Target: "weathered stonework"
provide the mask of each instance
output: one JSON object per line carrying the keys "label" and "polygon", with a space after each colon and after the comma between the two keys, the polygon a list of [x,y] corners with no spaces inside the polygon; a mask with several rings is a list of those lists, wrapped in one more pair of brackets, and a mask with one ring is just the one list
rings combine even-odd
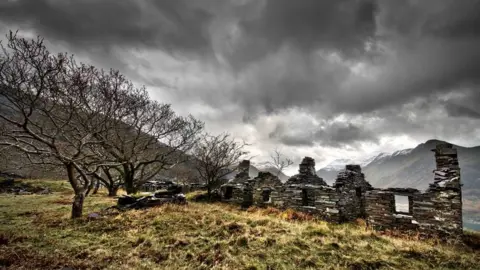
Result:
{"label": "weathered stonework", "polygon": [[249,178],[250,160],[243,160],[238,167],[239,173],[230,181],[221,187],[221,194],[224,201],[236,203],[241,205],[244,207],[248,207],[254,204],[259,205],[266,205],[271,204],[270,195],[275,186],[281,186],[281,181],[275,176],[267,172],[259,172],[258,176],[252,179]]}
{"label": "weathered stonework", "polygon": [[[457,155],[457,150],[453,148],[451,144],[438,144],[434,150],[436,162],[436,170],[434,170],[434,183],[430,184],[429,189],[424,193],[414,189],[378,189],[366,192],[366,211],[368,215],[368,222],[374,229],[381,230],[392,229],[410,232],[417,232],[424,236],[438,236],[452,238],[458,238],[463,234],[460,171]],[[398,212],[395,208],[395,195],[408,196],[408,212]]]}
{"label": "weathered stonework", "polygon": [[249,160],[245,160],[241,161],[238,167],[238,171],[239,171],[235,178],[238,179],[247,179],[249,178],[249,174],[250,162]]}
{"label": "weathered stonework", "polygon": [[238,168],[238,172],[235,176],[235,178],[231,180],[227,183],[221,186],[220,190],[222,198],[225,201],[234,203],[239,204],[244,204],[249,201],[250,195],[250,190],[248,186],[250,161],[248,160],[244,160],[240,162]]}
{"label": "weathered stonework", "polygon": [[345,171],[341,172],[338,177],[334,187],[328,186],[322,178],[318,177],[315,173],[315,163],[313,159],[305,157],[299,167],[299,174],[292,177],[284,184],[275,176],[269,173],[260,172],[256,178],[251,179],[247,179],[248,171],[244,171],[243,175],[240,173],[232,180],[221,187],[222,195],[225,201],[236,203],[246,207],[251,205],[264,206],[271,206],[284,209],[289,208],[299,211],[311,213],[333,222],[340,222],[353,220],[362,216],[364,212],[363,207],[358,207],[363,205],[365,191],[371,188],[369,183],[366,181],[359,165],[347,165]]}
{"label": "weathered stonework", "polygon": [[273,191],[277,188],[282,186],[282,183],[278,177],[268,172],[259,172],[258,176],[252,180],[251,184],[253,192],[253,204],[261,206],[266,206],[272,204],[271,196]]}
{"label": "weathered stonework", "polygon": [[309,157],[305,157],[302,161],[299,166],[299,174],[293,176],[289,179],[287,180],[286,185],[299,184],[307,184],[323,186],[327,186],[326,182],[321,178],[316,175],[315,168],[315,162],[313,158]]}
{"label": "weathered stonework", "polygon": [[[418,190],[410,188],[400,188],[374,189],[366,180],[359,165],[346,165],[345,169],[339,173],[332,187],[328,186],[324,180],[315,174],[315,162],[311,157],[305,157],[301,162],[298,174],[292,177],[283,185],[276,176],[269,173],[260,172],[258,176],[252,179],[248,178],[249,161],[243,161],[239,166],[239,172],[234,179],[221,187],[221,193],[224,201],[236,203],[246,207],[253,205],[262,206],[271,206],[284,209],[288,208],[313,214],[331,222],[348,222],[360,218],[366,218],[368,225],[377,230],[385,230],[389,229],[419,233],[425,236],[439,236],[451,238],[459,238],[463,233],[460,173],[456,149],[453,149],[451,144],[438,144],[435,149],[436,167],[434,181],[426,192],[422,193]],[[396,199],[402,197],[409,206],[402,209],[396,207]]]}
{"label": "weathered stonework", "polygon": [[361,217],[366,217],[365,208],[365,193],[373,188],[371,186],[365,179],[365,177],[361,170],[360,165],[346,165],[346,169],[338,174],[336,181],[333,186],[339,194],[340,198],[338,202],[338,208],[340,209],[342,221],[351,221]]}

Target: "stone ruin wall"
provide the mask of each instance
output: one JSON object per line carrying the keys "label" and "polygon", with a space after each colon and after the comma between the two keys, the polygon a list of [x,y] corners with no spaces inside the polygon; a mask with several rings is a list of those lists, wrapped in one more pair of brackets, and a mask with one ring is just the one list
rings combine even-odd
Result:
{"label": "stone ruin wall", "polygon": [[364,218],[366,215],[365,208],[366,202],[365,195],[367,191],[371,189],[371,185],[365,180],[365,175],[362,173],[360,165],[346,165],[346,169],[338,174],[337,178],[333,186],[340,195],[340,198],[338,202],[338,206],[341,211],[342,221],[352,221],[358,218]]}
{"label": "stone ruin wall", "polygon": [[282,209],[286,209],[289,208],[298,211],[310,213],[319,216],[328,221],[336,222],[340,222],[339,213],[339,209],[336,207],[340,197],[334,188],[326,186],[300,185],[292,185],[279,188],[272,192],[272,206]]}
{"label": "stone ruin wall", "polygon": [[[424,194],[415,189],[402,188],[377,189],[367,192],[366,197],[366,211],[368,215],[367,221],[374,229],[381,230],[387,230],[387,229],[411,232],[417,232],[422,235],[455,238],[461,236],[463,232],[462,215],[462,203],[461,194],[460,171],[457,154],[457,150],[453,148],[451,144],[438,144],[434,150],[435,154],[436,164],[434,183],[433,182]],[[395,195],[408,196],[408,212],[398,212],[395,207]]]}
{"label": "stone ruin wall", "polygon": [[[339,174],[335,187],[328,186],[324,180],[316,175],[315,170],[315,163],[313,159],[309,157],[305,157],[299,166],[299,173],[293,176],[284,184],[275,176],[269,173],[260,172],[256,178],[249,179],[244,175],[248,175],[248,171],[242,171],[232,180],[221,187],[221,194],[225,201],[235,203],[247,207],[252,205],[261,206],[271,206],[283,209],[291,208],[292,209],[317,215],[328,221],[337,222],[348,221],[353,220],[361,216],[364,212],[363,208],[359,210],[359,205],[363,205],[365,191],[370,185],[366,181],[359,165],[348,165],[343,173]],[[243,161],[239,167],[249,167],[247,161]],[[230,196],[226,196],[228,189],[233,190]],[[265,199],[265,192],[268,192],[268,200]],[[357,195],[357,187],[361,192]]]}
{"label": "stone ruin wall", "polygon": [[224,201],[233,203],[238,204],[243,204],[245,200],[249,197],[249,193],[250,191],[246,185],[246,184],[249,179],[249,174],[250,160],[243,160],[237,168],[238,172],[235,176],[235,178],[227,183],[221,186],[220,189],[221,195]]}
{"label": "stone ruin wall", "polygon": [[[309,157],[305,157],[299,167],[299,173],[291,177],[286,183],[282,184],[277,177],[269,173],[261,173],[255,178],[249,180],[248,175],[249,161],[243,161],[239,167],[239,172],[235,178],[221,187],[222,197],[226,194],[227,189],[232,189],[232,196],[224,201],[236,203],[246,207],[253,205],[265,207],[270,206],[283,209],[289,208],[299,211],[310,213],[320,217],[325,220],[338,223],[352,221],[358,218],[366,218],[368,225],[377,230],[384,230],[391,229],[409,232],[419,232],[426,235],[439,235],[451,237],[462,235],[462,212],[460,174],[456,149],[448,144],[440,144],[434,150],[437,165],[434,182],[424,194],[415,189],[405,188],[374,189],[366,180],[359,165],[347,165],[344,171],[339,173],[335,182],[332,187],[328,186],[324,180],[315,174],[315,161]],[[396,212],[395,194],[408,197],[408,212]],[[264,196],[267,191],[269,196]]]}

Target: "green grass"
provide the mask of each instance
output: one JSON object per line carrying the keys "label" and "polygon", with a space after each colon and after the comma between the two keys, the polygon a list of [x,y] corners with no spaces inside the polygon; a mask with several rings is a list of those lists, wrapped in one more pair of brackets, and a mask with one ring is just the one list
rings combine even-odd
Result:
{"label": "green grass", "polygon": [[[69,219],[72,194],[57,183],[51,183],[57,192],[49,195],[26,195],[22,196],[0,195],[0,266],[7,265],[13,269],[59,269],[63,267],[78,269],[480,269],[480,251],[467,246],[441,244],[434,240],[428,241],[390,237],[370,231],[357,224],[335,225],[312,219],[308,216],[290,211],[252,208],[244,212],[234,206],[217,203],[190,203],[185,206],[167,205],[146,210],[134,210],[126,212],[101,212],[107,207],[115,204],[115,200],[102,195],[97,195],[87,198],[85,203],[84,218],[73,221]],[[479,235],[469,232],[468,238],[472,245],[478,244]],[[100,212],[103,218],[88,221],[87,213]]]}

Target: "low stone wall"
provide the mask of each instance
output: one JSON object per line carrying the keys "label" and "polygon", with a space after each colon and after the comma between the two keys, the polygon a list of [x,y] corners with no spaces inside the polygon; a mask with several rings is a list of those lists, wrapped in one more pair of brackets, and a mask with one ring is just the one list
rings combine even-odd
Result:
{"label": "low stone wall", "polygon": [[334,188],[326,186],[302,185],[289,185],[279,189],[274,190],[271,194],[272,206],[283,209],[287,209],[287,208],[316,215],[326,220],[334,222],[340,222],[340,211],[337,205],[340,197]]}
{"label": "low stone wall", "polygon": [[[383,230],[392,229],[406,231],[414,231],[418,230],[418,222],[416,221],[412,212],[414,203],[422,201],[418,190],[400,190],[402,189],[394,190],[385,189],[387,190],[376,189],[376,190],[366,191],[366,212],[368,215],[367,222],[374,230]],[[408,196],[409,200],[409,209],[407,213],[397,212],[395,208],[395,195]]]}
{"label": "low stone wall", "polygon": [[259,206],[262,207],[272,206],[273,205],[272,194],[273,193],[275,189],[270,187],[267,187],[263,188],[258,188],[253,190],[253,205]]}
{"label": "low stone wall", "polygon": [[221,196],[223,201],[238,204],[242,204],[244,200],[244,187],[240,185],[224,185],[220,188]]}
{"label": "low stone wall", "polygon": [[342,216],[343,214],[341,209],[342,207],[340,204],[341,194],[338,193],[335,188],[333,188],[324,186],[315,190],[315,203],[314,205],[316,209],[316,214],[326,221],[335,222],[337,223],[342,221]]}

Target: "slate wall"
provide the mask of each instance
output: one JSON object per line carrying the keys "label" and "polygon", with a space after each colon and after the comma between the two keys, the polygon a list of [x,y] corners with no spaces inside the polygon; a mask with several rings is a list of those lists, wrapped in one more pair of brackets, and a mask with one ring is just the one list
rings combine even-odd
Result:
{"label": "slate wall", "polygon": [[[417,190],[411,189],[397,189],[371,190],[366,193],[366,212],[368,216],[367,222],[375,229],[380,230],[391,229],[408,232],[416,232],[424,236],[435,236],[451,238],[457,238],[461,237],[463,233],[462,214],[462,199],[460,177],[460,171],[457,154],[457,150],[453,148],[451,144],[439,144],[431,151],[435,151],[436,167],[434,171],[434,181],[425,193],[421,193]],[[409,213],[399,213],[395,211],[395,195],[409,196]]]}

